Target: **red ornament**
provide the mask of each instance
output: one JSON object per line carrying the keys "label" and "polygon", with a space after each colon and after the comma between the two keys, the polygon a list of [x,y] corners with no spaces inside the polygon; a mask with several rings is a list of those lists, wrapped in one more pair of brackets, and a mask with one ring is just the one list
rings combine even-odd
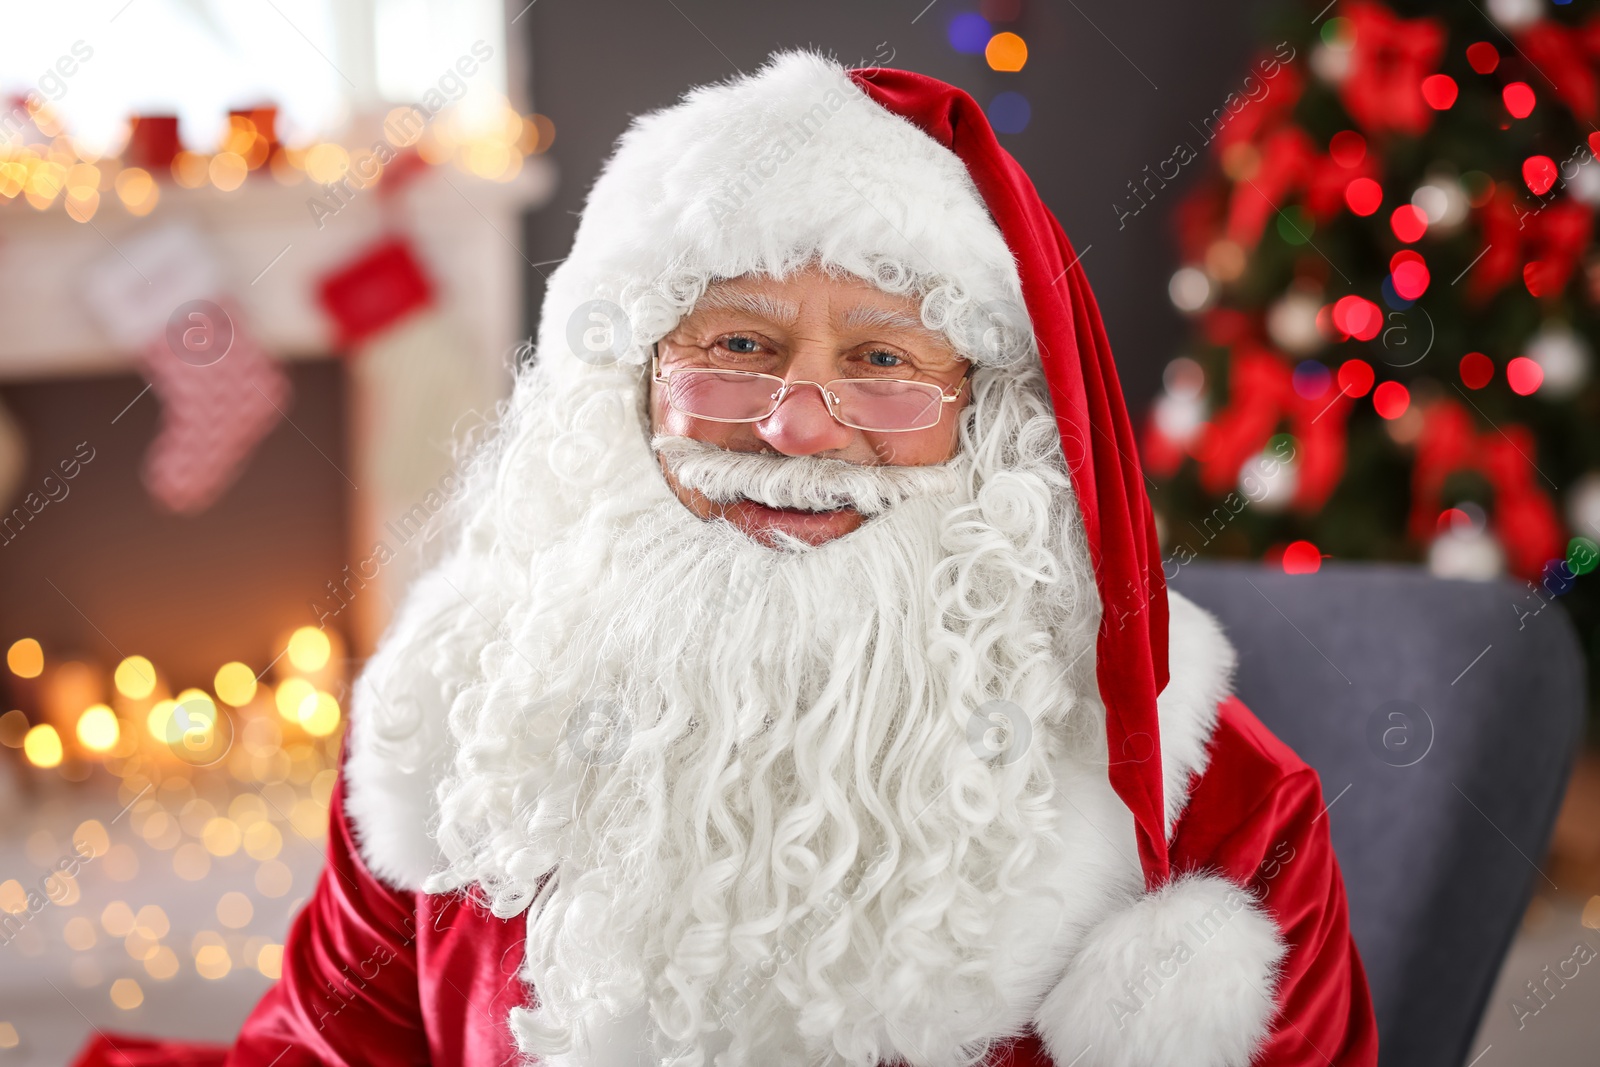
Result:
{"label": "red ornament", "polygon": [[1408,389],[1399,382],[1387,381],[1378,385],[1373,394],[1373,405],[1377,413],[1386,420],[1395,420],[1405,414],[1410,404],[1410,395]]}
{"label": "red ornament", "polygon": [[1522,396],[1527,396],[1536,392],[1542,383],[1544,374],[1541,366],[1531,358],[1520,356],[1511,360],[1506,366],[1506,375],[1508,383],[1513,392]]}
{"label": "red ornament", "polygon": [[1364,217],[1374,214],[1381,205],[1383,198],[1383,190],[1378,182],[1370,178],[1363,177],[1352,180],[1345,188],[1345,201],[1354,214]]}
{"label": "red ornament", "polygon": [[1556,165],[1550,157],[1543,155],[1536,155],[1527,158],[1522,165],[1522,175],[1526,185],[1535,196],[1542,196],[1552,188],[1558,175]]}
{"label": "red ornament", "polygon": [[1592,66],[1597,34],[1594,20],[1584,27],[1569,27],[1551,19],[1541,19],[1517,36],[1521,51],[1532,68],[1539,72],[1581,125],[1592,129],[1600,114],[1596,99],[1600,92],[1600,83]]}
{"label": "red ornament", "polygon": [[1457,100],[1459,89],[1454,79],[1444,74],[1436,74],[1424,79],[1421,84],[1421,91],[1424,99],[1430,107],[1440,111],[1449,109]]}
{"label": "red ornament", "polygon": [[1490,74],[1497,68],[1500,57],[1498,52],[1494,45],[1485,41],[1479,41],[1467,47],[1466,54],[1469,64],[1476,73],[1483,74]]}
{"label": "red ornament", "polygon": [[1490,358],[1479,352],[1470,352],[1462,357],[1459,366],[1459,372],[1462,382],[1467,388],[1475,390],[1484,388],[1493,379],[1494,365]]}
{"label": "red ornament", "polygon": [[1527,118],[1532,112],[1536,104],[1536,96],[1531,86],[1524,82],[1513,82],[1504,87],[1502,95],[1507,110],[1517,119]]}
{"label": "red ornament", "polygon": [[1307,574],[1316,573],[1320,568],[1322,556],[1319,548],[1312,542],[1302,540],[1293,542],[1285,547],[1282,557],[1282,567],[1286,574]]}
{"label": "red ornament", "polygon": [[[1353,135],[1362,146],[1361,159],[1353,166],[1346,166],[1332,155],[1320,155],[1317,145],[1302,128],[1291,124],[1276,128],[1257,145],[1260,159],[1251,178],[1233,183],[1227,195],[1225,235],[1248,250],[1256,245],[1267,223],[1279,213],[1278,205],[1290,202],[1303,190],[1300,200],[1316,222],[1332,220],[1345,202],[1347,186],[1352,179],[1376,177],[1376,163],[1357,134]],[[1353,143],[1347,138],[1336,141],[1346,163],[1354,156]],[[1209,233],[1200,245],[1210,244]]]}
{"label": "red ornament", "polygon": [[1277,205],[1286,202],[1294,190],[1302,185],[1310,161],[1316,154],[1309,135],[1297,127],[1290,126],[1274,131],[1260,147],[1260,162],[1250,180],[1236,183],[1231,191],[1225,231],[1229,239],[1248,249],[1254,247],[1267,223],[1278,211]]}
{"label": "red ornament", "polygon": [[1207,492],[1218,497],[1236,487],[1243,464],[1261,452],[1284,422],[1297,442],[1297,478],[1291,506],[1303,514],[1321,509],[1343,476],[1346,452],[1346,421],[1354,403],[1342,394],[1330,400],[1304,397],[1294,389],[1292,368],[1283,357],[1259,345],[1247,344],[1234,349],[1230,355],[1228,404],[1205,426],[1191,452],[1199,462],[1200,483]]}
{"label": "red ornament", "polygon": [[1342,167],[1351,168],[1359,165],[1366,156],[1366,141],[1360,134],[1352,130],[1346,130],[1336,133],[1331,139],[1329,145],[1329,155],[1335,163]]}
{"label": "red ornament", "polygon": [[1391,216],[1390,222],[1391,228],[1397,238],[1406,243],[1414,243],[1423,237],[1428,226],[1426,214],[1414,205],[1406,204],[1395,209]]}
{"label": "red ornament", "polygon": [[1332,314],[1333,323],[1344,333],[1363,341],[1369,341],[1376,337],[1381,328],[1383,319],[1380,309],[1372,302],[1354,294],[1343,297],[1335,303]]}
{"label": "red ornament", "polygon": [[1467,407],[1447,397],[1427,405],[1413,465],[1409,534],[1414,541],[1425,544],[1436,532],[1443,489],[1449,476],[1464,469],[1481,473],[1491,485],[1494,498],[1493,533],[1505,548],[1510,571],[1526,578],[1537,578],[1547,560],[1563,555],[1565,540],[1557,511],[1542,486],[1534,465],[1538,447],[1526,426],[1504,423],[1478,434]]}
{"label": "red ornament", "polygon": [[1600,158],[1600,131],[1589,133],[1587,141],[1590,151]]}
{"label": "red ornament", "polygon": [[1366,395],[1373,385],[1375,375],[1371,366],[1361,359],[1351,359],[1343,363],[1338,371],[1337,378],[1342,392],[1349,396],[1358,398]]}
{"label": "red ornament", "polygon": [[[1531,277],[1540,293],[1554,294],[1563,291],[1589,244],[1594,212],[1588,205],[1569,199],[1559,200],[1533,211],[1524,209],[1508,189],[1502,187],[1481,211],[1483,248],[1471,269],[1468,298],[1478,302],[1491,298],[1522,272],[1525,281]],[[1530,259],[1538,265],[1533,272],[1524,271],[1524,261]]]}
{"label": "red ornament", "polygon": [[1442,23],[1429,17],[1403,21],[1382,4],[1361,0],[1343,6],[1355,32],[1349,71],[1338,88],[1346,111],[1369,133],[1392,130],[1414,136],[1424,133],[1432,120],[1433,111],[1424,99],[1420,86],[1425,78],[1436,71],[1447,37]]}

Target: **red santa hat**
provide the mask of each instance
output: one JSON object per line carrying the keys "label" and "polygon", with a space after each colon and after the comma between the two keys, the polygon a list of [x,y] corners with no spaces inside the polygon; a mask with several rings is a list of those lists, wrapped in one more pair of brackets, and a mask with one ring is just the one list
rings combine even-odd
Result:
{"label": "red santa hat", "polygon": [[1104,612],[1097,642],[1097,678],[1106,713],[1112,786],[1134,816],[1142,866],[1151,889],[1167,880],[1167,859],[1156,698],[1168,682],[1168,605],[1157,537],[1131,425],[1105,331],[1090,285],[1068,237],[1016,160],[1000,146],[981,108],[967,92],[925,76],[891,68],[852,71],[852,79],[879,105],[914,124],[963,162],[1017,261],[1022,288],[1087,535]]}
{"label": "red santa hat", "polygon": [[[599,315],[610,320],[620,363],[644,363],[650,345],[674,325],[708,278],[784,273],[813,259],[873,280],[887,290],[922,293],[924,319],[942,326],[960,351],[982,365],[1024,355],[1042,361],[1096,574],[1104,614],[1097,642],[1097,675],[1107,719],[1111,785],[1133,814],[1145,880],[1152,889],[1168,877],[1157,696],[1167,683],[1168,608],[1159,551],[1132,430],[1094,297],[1071,244],[1017,162],[999,144],[981,109],[967,93],[931,78],[893,69],[848,70],[814,53],[777,54],[758,74],[693,90],[680,104],[638,118],[589,195],[571,254],[551,278],[541,323],[540,352],[574,348]],[[981,340],[1004,308],[1026,309],[1025,343],[998,350]],[[554,369],[558,375],[586,373],[587,357]]]}

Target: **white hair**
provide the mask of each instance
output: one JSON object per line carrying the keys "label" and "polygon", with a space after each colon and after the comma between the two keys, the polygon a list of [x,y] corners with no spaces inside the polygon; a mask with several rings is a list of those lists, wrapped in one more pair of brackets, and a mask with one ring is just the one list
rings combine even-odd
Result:
{"label": "white hair", "polygon": [[[1092,651],[1101,609],[1057,428],[1037,359],[997,359],[976,367],[947,484],[899,499],[852,534],[818,546],[763,547],[723,521],[700,521],[669,491],[648,440],[648,375],[633,361],[592,366],[555,351],[522,371],[496,440],[473,463],[457,505],[457,541],[436,574],[461,594],[449,617],[401,631],[384,644],[358,687],[358,703],[393,697],[425,677],[453,679],[449,724],[453,762],[438,789],[438,842],[449,864],[425,885],[429,892],[468,890],[502,918],[528,910],[525,969],[540,1005],[511,1013],[521,1050],[548,1057],[572,1050],[609,1017],[649,1008],[648,1042],[661,1063],[832,1063],[868,1066],[892,1056],[953,1067],[982,1059],[1002,979],[989,933],[1000,913],[1056,893],[1038,871],[1054,835],[1052,757],[1104,746]],[[1032,741],[996,760],[985,714],[998,706],[1028,717],[1013,730]]]}

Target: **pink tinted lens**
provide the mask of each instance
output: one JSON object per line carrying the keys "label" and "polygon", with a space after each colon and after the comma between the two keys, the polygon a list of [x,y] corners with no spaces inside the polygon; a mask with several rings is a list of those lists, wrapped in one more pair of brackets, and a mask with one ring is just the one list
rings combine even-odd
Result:
{"label": "pink tinted lens", "polygon": [[842,421],[869,430],[911,430],[931,427],[939,421],[942,391],[938,386],[928,383],[860,379],[834,381],[828,385],[839,398],[838,413]]}
{"label": "pink tinted lens", "polygon": [[679,410],[695,416],[727,420],[755,420],[769,415],[775,406],[773,398],[780,386],[770,379],[737,372],[691,370],[674,373],[669,379],[670,398],[673,406]]}

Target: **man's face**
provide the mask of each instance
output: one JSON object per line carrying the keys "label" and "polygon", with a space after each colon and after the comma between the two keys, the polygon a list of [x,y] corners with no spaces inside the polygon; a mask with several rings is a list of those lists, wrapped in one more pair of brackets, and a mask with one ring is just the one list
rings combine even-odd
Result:
{"label": "man's face", "polygon": [[[915,298],[886,293],[858,278],[834,278],[813,267],[781,281],[752,274],[711,284],[696,306],[658,346],[661,374],[692,367],[754,371],[783,378],[792,387],[772,413],[760,421],[740,423],[717,422],[685,414],[669,405],[666,386],[652,381],[650,403],[651,433],[693,438],[726,450],[830,458],[863,465],[931,465],[951,459],[958,445],[958,419],[971,391],[962,384],[968,365],[941,334],[923,326]],[[820,386],[838,378],[901,378],[935,384],[957,401],[939,404],[938,422],[922,430],[876,432],[849,427],[832,416]],[[725,518],[754,539],[769,544],[772,531],[782,531],[811,544],[820,544],[856,530],[865,518],[853,508],[816,512],[772,508],[746,499],[723,505],[677,483],[663,463],[666,481],[683,504],[701,519]]]}

